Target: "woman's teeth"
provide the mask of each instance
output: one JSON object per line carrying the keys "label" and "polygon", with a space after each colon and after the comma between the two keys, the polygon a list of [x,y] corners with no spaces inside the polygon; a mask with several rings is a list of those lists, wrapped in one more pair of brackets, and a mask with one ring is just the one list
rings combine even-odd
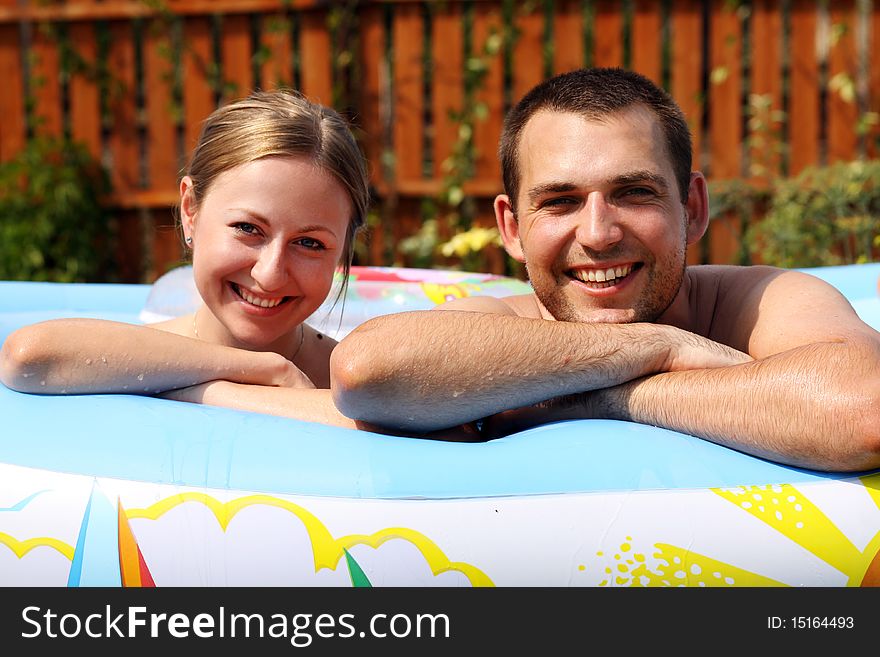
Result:
{"label": "woman's teeth", "polygon": [[256,296],[241,287],[236,285],[235,289],[244,300],[253,305],[264,308],[271,308],[278,305],[284,301],[285,297],[281,297],[273,299],[267,299]]}

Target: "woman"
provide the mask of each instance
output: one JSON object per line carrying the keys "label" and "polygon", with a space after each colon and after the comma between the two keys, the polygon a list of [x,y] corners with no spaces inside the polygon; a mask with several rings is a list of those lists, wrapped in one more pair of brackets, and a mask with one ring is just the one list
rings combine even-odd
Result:
{"label": "woman", "polygon": [[194,279],[204,304],[193,314],[145,327],[91,319],[50,320],[20,329],[9,336],[0,353],[0,378],[8,387],[25,392],[50,394],[111,392],[149,394],[284,415],[346,426],[356,425],[336,411],[329,397],[329,359],[336,342],[303,323],[328,297],[337,267],[347,276],[352,259],[354,239],[365,220],[369,198],[365,161],[345,121],[333,110],[313,103],[291,91],[260,92],[216,110],[206,121],[180,186],[180,217],[186,245],[192,250]]}

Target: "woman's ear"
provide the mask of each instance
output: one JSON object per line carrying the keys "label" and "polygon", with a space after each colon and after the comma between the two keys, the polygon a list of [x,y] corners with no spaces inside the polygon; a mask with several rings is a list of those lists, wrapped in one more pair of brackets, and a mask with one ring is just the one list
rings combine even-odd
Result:
{"label": "woman's ear", "polygon": [[184,176],[181,180],[179,189],[180,195],[180,210],[181,224],[183,231],[185,241],[188,247],[192,245],[195,220],[197,212],[197,205],[195,197],[194,184],[190,176]]}
{"label": "woman's ear", "polygon": [[512,205],[508,196],[503,194],[497,196],[494,202],[494,207],[497,225],[505,248],[509,255],[520,263],[524,263],[525,259],[521,243],[519,237],[519,223],[514,213]]}

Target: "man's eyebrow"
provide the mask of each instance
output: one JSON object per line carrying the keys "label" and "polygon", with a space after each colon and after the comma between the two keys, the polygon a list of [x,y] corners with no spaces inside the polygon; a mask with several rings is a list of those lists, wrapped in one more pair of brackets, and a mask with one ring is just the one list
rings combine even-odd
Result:
{"label": "man's eyebrow", "polygon": [[577,186],[570,182],[549,182],[536,185],[528,190],[528,198],[531,203],[543,196],[549,194],[570,192],[577,190]]}
{"label": "man's eyebrow", "polygon": [[615,185],[623,185],[649,182],[656,186],[662,191],[667,191],[669,186],[665,178],[658,174],[650,171],[635,171],[616,176],[609,181]]}
{"label": "man's eyebrow", "polygon": [[[669,186],[665,178],[657,173],[647,170],[639,170],[620,174],[605,181],[605,185],[620,186],[641,183],[651,183],[663,192],[668,192]],[[538,184],[528,190],[528,200],[533,203],[545,195],[576,191],[580,188],[575,183],[564,181],[552,181]]]}

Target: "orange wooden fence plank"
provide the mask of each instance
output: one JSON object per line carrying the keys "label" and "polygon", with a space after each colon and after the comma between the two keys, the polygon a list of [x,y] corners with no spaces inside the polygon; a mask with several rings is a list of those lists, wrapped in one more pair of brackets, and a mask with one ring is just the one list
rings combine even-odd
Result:
{"label": "orange wooden fence plank", "polygon": [[[868,110],[875,113],[880,113],[880,3],[874,2],[870,17],[870,41],[868,53],[869,57],[869,69]],[[870,129],[867,135],[867,157],[872,158],[880,157],[880,145],[878,141],[880,137],[880,126],[874,125]]]}
{"label": "orange wooden fence plank", "polygon": [[424,102],[423,85],[424,75],[422,61],[424,44],[423,33],[423,20],[420,6],[413,4],[395,5],[393,20],[393,87],[394,91],[393,110],[394,121],[393,136],[396,178],[400,181],[422,178],[423,162],[423,124]]}
{"label": "orange wooden fence plank", "polygon": [[768,177],[779,174],[781,169],[781,158],[778,151],[781,127],[779,123],[774,121],[772,113],[782,110],[782,40],[783,28],[781,0],[755,0],[752,12],[752,49],[751,94],[768,98],[770,105],[769,110],[753,116],[760,123],[747,127],[752,142],[749,154],[751,169],[750,174]]}
{"label": "orange wooden fence plank", "polygon": [[111,77],[122,84],[122,88],[116,93],[112,93],[109,101],[112,120],[109,144],[112,159],[111,176],[114,192],[118,194],[140,187],[140,179],[139,162],[140,158],[139,137],[137,127],[137,109],[135,99],[135,45],[131,22],[115,22],[110,25],[111,42],[108,60],[108,67]]}
{"label": "orange wooden fence plank", "polygon": [[703,164],[701,157],[703,137],[702,132],[702,116],[704,109],[701,77],[702,27],[701,4],[699,0],[680,0],[672,5],[671,26],[671,68],[671,93],[685,114],[692,133],[693,141],[693,169],[702,170]]}
{"label": "orange wooden fence plank", "polygon": [[226,15],[222,20],[221,52],[224,87],[223,102],[246,96],[252,91],[254,84],[251,63],[252,59],[249,17],[240,15]]}
{"label": "orange wooden fence plank", "polygon": [[171,46],[164,24],[159,20],[153,19],[147,25],[143,54],[144,62],[145,111],[147,123],[148,178],[150,189],[175,193],[177,186],[177,176],[184,163],[180,159],[172,102],[173,64],[170,58]]}
{"label": "orange wooden fence plank", "polygon": [[372,184],[379,184],[383,179],[383,172],[381,160],[383,150],[391,144],[386,144],[385,128],[388,108],[386,91],[388,86],[387,63],[384,55],[386,42],[381,7],[372,6],[365,9],[360,16],[361,38],[360,63],[361,71],[358,102],[361,110],[354,120],[370,169]]}
{"label": "orange wooden fence plank", "polygon": [[268,58],[262,63],[260,71],[261,79],[259,83],[262,89],[271,89],[283,86],[292,87],[294,82],[292,61],[293,53],[291,34],[291,21],[285,14],[272,14],[262,17],[261,34],[261,45],[268,50]]}
{"label": "orange wooden fence plank", "polygon": [[462,25],[463,21],[461,4],[448,2],[446,5],[435,10],[432,31],[433,64],[432,109],[434,126],[433,139],[433,150],[434,176],[442,179],[446,174],[442,167],[444,162],[450,157],[453,148],[459,138],[459,124],[450,117],[450,112],[460,112],[462,108],[464,85],[463,70],[464,62]]}
{"label": "orange wooden fence plank", "polygon": [[661,38],[661,5],[660,0],[637,0],[634,4],[634,11],[632,33],[632,69],[644,75],[655,82],[660,84],[662,75]]}
{"label": "orange wooden fence plank", "polygon": [[519,36],[514,45],[512,68],[513,79],[512,84],[512,93],[514,102],[519,99],[543,79],[543,47],[544,19],[543,12],[535,8],[528,12],[520,11],[515,18]]}
{"label": "orange wooden fence plank", "polygon": [[[96,81],[83,73],[79,73],[71,77],[69,89],[70,109],[70,124],[72,137],[77,141],[84,143],[95,158],[99,160],[102,154],[100,95]],[[68,27],[70,40],[79,55],[93,71],[96,65],[97,47],[94,26],[89,23],[75,23]]]}
{"label": "orange wooden fence plank", "polygon": [[300,87],[302,92],[308,96],[311,101],[330,106],[333,102],[332,91],[333,87],[330,36],[326,21],[326,14],[322,12],[309,12],[301,15],[300,46],[300,66],[301,74]]}
{"label": "orange wooden fence plank", "polygon": [[742,119],[741,96],[741,63],[742,59],[741,32],[738,15],[726,0],[713,0],[710,22],[710,80],[708,92],[709,124],[709,147],[710,151],[709,172],[712,178],[718,180],[738,177],[741,173],[741,135]]}
{"label": "orange wooden fence plank", "polygon": [[26,133],[24,114],[25,109],[21,54],[19,41],[18,26],[5,26],[0,26],[0,77],[4,82],[3,93],[0,93],[0,115],[3,119],[0,123],[0,161],[6,161],[13,157],[24,145]]}
{"label": "orange wooden fence plank", "polygon": [[[854,128],[859,118],[858,98],[856,92],[848,98],[845,84],[843,88],[828,88],[828,148],[827,157],[828,163],[853,160],[857,154],[858,136]],[[830,7],[830,20],[833,31],[836,25],[842,27],[842,32],[835,42],[830,45],[828,66],[828,77],[829,83],[844,76],[855,91],[858,74],[858,59],[855,36],[857,28],[855,0],[835,0]]]}
{"label": "orange wooden fence plank", "polygon": [[194,17],[185,20],[183,41],[185,45],[183,60],[184,149],[187,159],[196,144],[202,123],[215,108],[214,93],[208,79],[208,67],[213,61],[211,27],[208,17]]}
{"label": "orange wooden fence plank", "polygon": [[34,56],[31,62],[31,91],[35,99],[37,120],[36,133],[41,135],[58,136],[62,135],[62,106],[60,80],[60,61],[56,38],[47,32],[48,25],[34,25],[32,49]]}
{"label": "orange wooden fence plank", "polygon": [[817,25],[816,4],[815,0],[791,0],[791,59],[789,117],[790,173],[794,175],[804,168],[819,163],[819,71],[816,53],[816,29]]}
{"label": "orange wooden fence plank", "polygon": [[[477,122],[474,129],[475,163],[475,179],[481,181],[494,182],[500,185],[500,166],[497,155],[497,150],[503,116],[503,68],[500,54],[490,57],[487,63],[487,74],[477,94],[478,101],[485,103],[488,109],[486,120]],[[473,42],[475,51],[479,49],[493,31],[501,31],[501,17],[497,8],[489,6],[488,3],[477,3],[474,12]]]}
{"label": "orange wooden fence plank", "polygon": [[554,3],[553,44],[554,48],[553,69],[554,73],[562,73],[583,67],[585,62],[584,51],[584,30],[581,3],[576,0],[565,0]]}
{"label": "orange wooden fence plank", "polygon": [[620,3],[609,0],[598,0],[595,4],[595,13],[593,34],[594,38],[594,50],[593,65],[602,67],[619,66],[623,65],[623,20]]}

